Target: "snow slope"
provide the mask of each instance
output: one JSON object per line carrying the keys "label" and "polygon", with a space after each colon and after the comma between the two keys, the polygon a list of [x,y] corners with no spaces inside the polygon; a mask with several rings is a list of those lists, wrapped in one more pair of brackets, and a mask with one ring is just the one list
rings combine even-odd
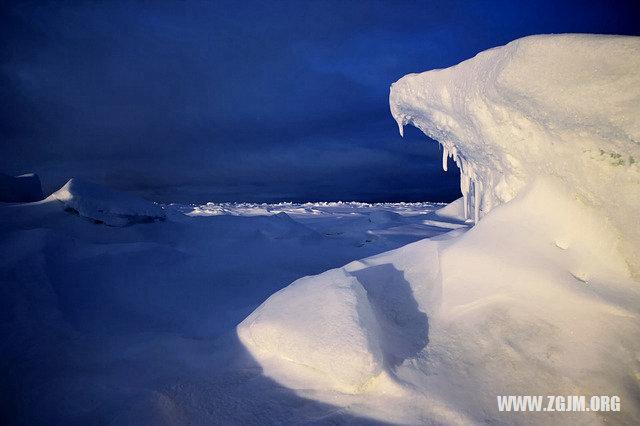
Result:
{"label": "snow slope", "polygon": [[[406,76],[391,87],[390,108],[400,127],[412,123],[444,146],[444,161],[450,152],[462,170],[461,183],[464,199],[439,211],[438,218],[475,215],[475,226],[425,240],[312,277],[302,278],[272,296],[238,326],[238,337],[271,378],[307,398],[342,406],[351,412],[377,420],[411,424],[430,423],[463,424],[485,423],[582,424],[637,424],[640,420],[640,286],[638,281],[639,189],[640,38],[565,35],[528,37],[488,51],[451,68]],[[623,403],[621,412],[537,413],[500,413],[497,408],[497,395],[619,395]]]}

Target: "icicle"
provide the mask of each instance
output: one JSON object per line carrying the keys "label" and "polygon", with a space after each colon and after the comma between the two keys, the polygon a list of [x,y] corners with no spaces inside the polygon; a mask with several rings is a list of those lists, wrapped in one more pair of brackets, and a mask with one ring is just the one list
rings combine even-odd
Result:
{"label": "icicle", "polygon": [[474,181],[474,222],[477,224],[479,220],[481,200],[482,200],[482,183],[479,181]]}
{"label": "icicle", "polygon": [[468,204],[467,195],[463,193],[463,218],[466,220],[468,217]]}
{"label": "icicle", "polygon": [[466,220],[469,216],[469,207],[468,209],[469,201],[469,197],[470,181],[468,175],[467,176],[462,168],[461,169],[460,185],[463,196],[464,219]]}
{"label": "icicle", "polygon": [[447,169],[449,153],[446,146],[443,145],[442,164],[443,169],[446,173]]}
{"label": "icicle", "polygon": [[487,213],[488,212],[493,208],[493,192],[490,190],[494,187],[493,183],[493,179],[490,178],[488,187],[489,191],[488,192],[483,194],[482,204],[482,208],[483,212]]}

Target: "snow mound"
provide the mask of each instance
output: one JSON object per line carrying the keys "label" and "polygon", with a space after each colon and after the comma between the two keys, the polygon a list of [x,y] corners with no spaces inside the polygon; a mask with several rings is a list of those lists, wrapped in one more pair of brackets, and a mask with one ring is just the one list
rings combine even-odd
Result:
{"label": "snow mound", "polygon": [[44,198],[42,190],[40,178],[37,174],[31,173],[20,175],[15,177],[0,173],[0,202],[32,202],[41,200]]}
{"label": "snow mound", "polygon": [[265,223],[265,226],[261,227],[259,232],[260,232],[267,237],[276,239],[300,237],[310,237],[312,238],[319,237],[319,234],[306,226],[294,220],[287,214],[282,212],[281,212],[271,216],[262,218]]}
{"label": "snow mound", "polygon": [[393,223],[402,222],[403,220],[402,216],[398,213],[386,210],[379,210],[371,212],[368,216],[368,219],[370,223],[378,225],[387,225]]}
{"label": "snow mound", "polygon": [[443,167],[451,155],[461,170],[461,187],[464,197],[464,216],[469,217],[474,210],[475,221],[499,204],[509,201],[538,176],[556,176],[568,190],[568,195],[599,211],[605,221],[610,221],[621,235],[619,248],[636,274],[640,271],[640,229],[637,225],[637,217],[640,212],[640,97],[640,37],[588,35],[545,35],[522,38],[503,46],[482,52],[475,57],[450,68],[405,76],[391,86],[390,109],[402,132],[403,126],[411,123],[443,146]]}
{"label": "snow mound", "polygon": [[273,295],[238,326],[239,339],[247,346],[256,350],[254,355],[266,363],[286,359],[286,366],[309,374],[317,381],[326,382],[330,385],[345,392],[355,392],[365,387],[368,381],[381,372],[382,357],[378,341],[378,325],[364,289],[358,280],[341,270],[331,270],[317,277],[300,279]]}
{"label": "snow mound", "polygon": [[465,201],[464,198],[460,198],[435,211],[435,215],[442,218],[447,219],[461,221],[465,221],[464,213],[464,209],[463,205]]}
{"label": "snow mound", "polygon": [[103,223],[110,226],[125,226],[140,223],[148,223],[165,219],[165,214],[162,208],[156,204],[129,194],[120,192],[90,182],[72,178],[60,189],[48,197],[47,202],[56,200],[63,203],[67,211],[90,219],[98,223]]}
{"label": "snow mound", "polygon": [[311,277],[305,277],[275,294],[237,327],[240,340],[264,369],[264,374],[307,397],[345,407],[358,414],[385,421],[406,424],[435,423],[453,424],[498,423],[522,423],[524,418],[497,412],[496,395],[510,394],[533,395],[617,395],[628,403],[622,413],[530,413],[525,421],[548,425],[561,421],[583,424],[614,420],[623,424],[640,420],[640,407],[633,402],[638,388],[628,381],[637,374],[640,330],[640,288],[629,276],[625,262],[612,250],[618,238],[596,212],[579,201],[566,197],[559,182],[541,178],[521,192],[514,200],[499,207],[468,231],[456,230],[436,238],[424,240]]}

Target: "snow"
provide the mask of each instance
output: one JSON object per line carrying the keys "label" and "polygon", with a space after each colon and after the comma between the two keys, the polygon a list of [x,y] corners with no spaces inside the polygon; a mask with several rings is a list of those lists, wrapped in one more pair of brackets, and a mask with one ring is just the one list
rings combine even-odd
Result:
{"label": "snow", "polygon": [[622,423],[635,423],[640,417],[640,407],[633,402],[636,388],[625,383],[637,372],[640,350],[640,286],[630,277],[626,264],[614,250],[616,238],[609,227],[579,201],[568,199],[555,182],[540,180],[510,202],[498,208],[468,232],[455,231],[356,262],[316,276],[303,278],[272,296],[237,327],[239,337],[269,377],[305,397],[342,406],[359,415],[382,421],[416,424],[426,419],[448,423],[507,422],[523,421],[497,412],[495,396],[504,394],[619,395],[627,404],[622,413],[529,414],[526,421],[547,423],[561,421],[596,423],[603,417]]}
{"label": "snow", "polygon": [[156,204],[126,193],[118,192],[91,182],[77,179],[70,179],[63,187],[48,197],[48,200],[56,200],[61,202],[68,210],[87,218],[111,226],[124,226],[142,222],[151,222],[164,219],[165,215],[162,209]]}
{"label": "snow", "polygon": [[[332,270],[311,279],[307,277],[297,280],[283,292],[276,293],[264,304],[247,318],[239,329],[240,340],[249,346],[259,348],[258,359],[264,354],[267,358],[275,354],[289,362],[293,366],[320,375],[319,380],[338,381],[334,386],[344,392],[356,392],[364,388],[369,380],[382,371],[382,357],[378,342],[380,332],[371,307],[367,300],[367,293],[355,277],[346,275],[343,270]],[[292,322],[291,318],[304,319]],[[336,318],[342,322],[336,324]]]}
{"label": "snow", "polygon": [[512,199],[538,176],[554,175],[568,188],[569,193],[600,212],[604,220],[610,221],[621,236],[620,249],[635,272],[640,272],[640,227],[637,222],[637,214],[640,210],[640,119],[640,38],[634,37],[568,34],[526,37],[484,52],[451,68],[407,75],[392,85],[390,96],[391,111],[401,130],[407,124],[414,125],[443,146],[443,155],[451,155],[461,170],[461,189],[465,197],[465,216],[470,217],[473,210],[475,222],[494,207]]}
{"label": "snow", "polygon": [[[528,37],[488,51],[451,68],[406,76],[392,86],[389,105],[401,129],[411,123],[443,144],[443,168],[450,155],[461,169],[462,198],[448,205],[425,203],[370,204],[355,202],[314,203],[161,205],[74,178],[44,201],[0,205],[0,361],[3,416],[18,424],[368,424],[377,422],[404,424],[639,424],[640,314],[638,198],[640,38],[628,37],[561,35]],[[620,395],[621,412],[499,413],[497,395]]]}
{"label": "snow", "polygon": [[[237,327],[239,339],[264,369],[264,374],[304,397],[332,404],[371,420],[410,424],[433,423],[459,424],[492,423],[562,424],[640,423],[637,376],[640,366],[640,287],[638,277],[640,182],[638,174],[640,97],[640,38],[576,35],[528,37],[485,52],[454,67],[405,76],[391,87],[390,106],[400,128],[412,124],[443,145],[443,162],[450,154],[461,169],[462,199],[434,212],[428,223],[448,222],[453,226],[473,217],[474,228],[464,227],[387,252],[294,283],[272,296]],[[604,412],[508,414],[497,412],[497,395],[618,395],[625,404],[621,412]]]}
{"label": "snow", "polygon": [[[426,203],[370,204],[356,202],[255,204],[225,204],[223,213],[219,205],[159,205],[89,183],[74,181],[41,202],[0,205],[0,365],[4,374],[1,384],[3,417],[25,424],[194,424],[243,423],[254,424],[316,421],[362,421],[359,417],[330,405],[307,399],[265,377],[260,366],[237,339],[235,327],[273,293],[302,276],[312,275],[449,230],[435,213],[443,205]],[[158,215],[161,210],[164,221],[139,220],[140,216]],[[359,382],[355,370],[345,389]],[[315,315],[324,312],[316,304]]]}

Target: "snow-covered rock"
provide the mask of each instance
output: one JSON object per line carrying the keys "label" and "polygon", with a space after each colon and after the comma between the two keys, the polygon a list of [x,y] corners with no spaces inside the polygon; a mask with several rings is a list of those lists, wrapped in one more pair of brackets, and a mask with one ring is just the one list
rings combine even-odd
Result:
{"label": "snow-covered rock", "polygon": [[407,75],[392,85],[390,95],[390,109],[401,130],[410,123],[443,145],[443,160],[451,155],[460,168],[465,215],[477,219],[497,205],[509,201],[538,176],[556,176],[568,189],[568,195],[599,211],[604,221],[610,221],[621,235],[619,248],[636,273],[640,272],[640,229],[637,218],[640,210],[640,37],[587,35],[544,35],[527,37],[484,52],[451,68]]}
{"label": "snow-covered rock", "polygon": [[32,202],[42,200],[44,196],[43,195],[40,179],[38,175],[33,173],[23,174],[16,177],[0,173],[0,202]]}
{"label": "snow-covered rock", "polygon": [[46,201],[58,201],[64,204],[66,210],[79,215],[110,226],[124,226],[139,223],[147,223],[165,219],[165,214],[162,208],[154,203],[132,195],[114,190],[91,182],[72,178],[60,189],[48,197]]}

